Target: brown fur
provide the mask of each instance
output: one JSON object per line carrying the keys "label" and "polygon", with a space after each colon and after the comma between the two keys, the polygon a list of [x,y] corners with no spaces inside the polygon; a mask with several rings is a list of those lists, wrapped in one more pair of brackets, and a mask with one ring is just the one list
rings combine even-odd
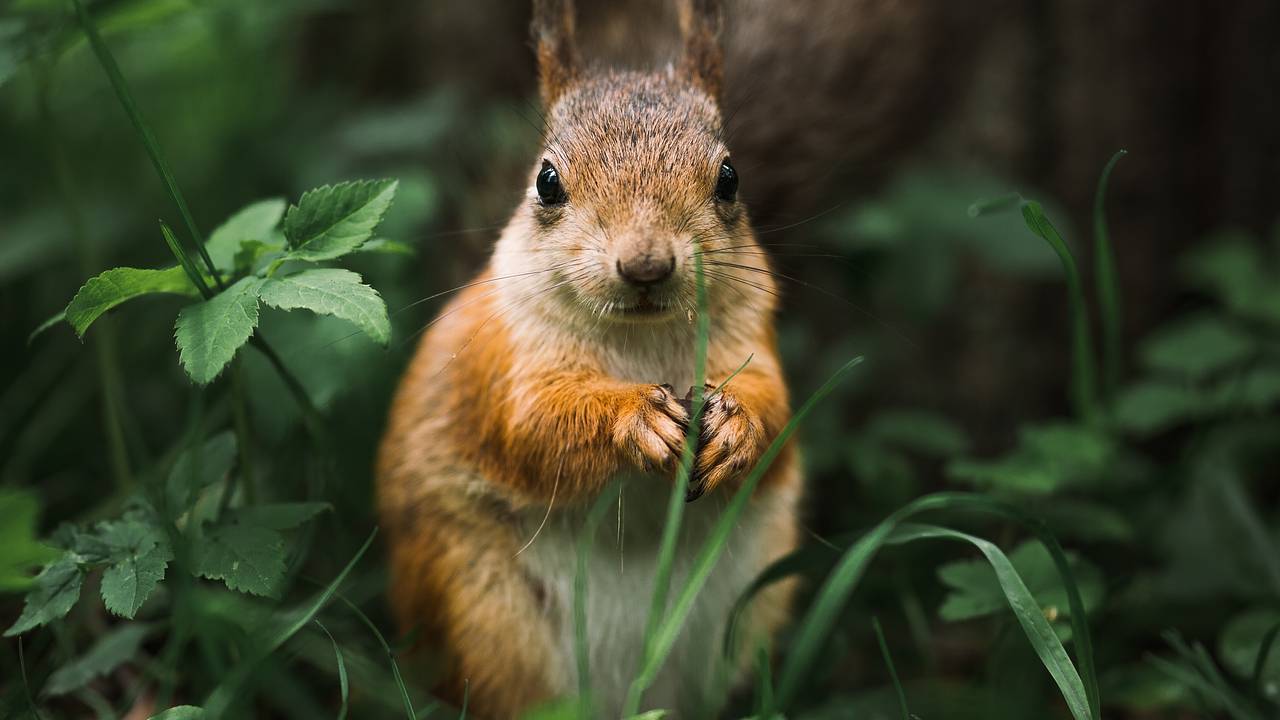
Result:
{"label": "brown fur", "polygon": [[[572,688],[555,644],[563,634],[542,582],[519,557],[525,543],[519,518],[530,509],[579,507],[618,474],[633,468],[667,473],[676,466],[688,417],[670,386],[689,387],[694,357],[695,252],[705,263],[710,326],[706,381],[714,388],[750,358],[745,368],[708,401],[697,465],[710,504],[736,487],[789,418],[788,400],[776,353],[773,318],[776,289],[741,205],[713,198],[719,165],[728,154],[714,97],[720,71],[714,38],[719,24],[717,4],[698,0],[682,8],[689,52],[677,73],[577,73],[568,2],[535,2],[534,34],[549,111],[545,152],[534,165],[530,185],[545,159],[557,167],[569,202],[544,208],[532,190],[506,227],[487,272],[448,306],[424,337],[397,393],[378,461],[379,506],[391,550],[391,604],[403,629],[421,628],[426,643],[444,649],[449,669],[440,691],[457,701],[466,682],[477,717],[506,718]],[[768,553],[752,561],[727,552],[721,563],[752,562],[748,576],[795,546],[794,510],[800,481],[797,455],[788,447],[763,480],[752,506],[761,519],[753,528]],[[641,291],[621,280],[614,267],[630,256],[669,254],[676,266],[673,280],[659,290]],[[749,624],[757,637],[770,637],[785,618],[789,589],[780,587],[757,600]],[[633,307],[657,308],[642,316]]]}

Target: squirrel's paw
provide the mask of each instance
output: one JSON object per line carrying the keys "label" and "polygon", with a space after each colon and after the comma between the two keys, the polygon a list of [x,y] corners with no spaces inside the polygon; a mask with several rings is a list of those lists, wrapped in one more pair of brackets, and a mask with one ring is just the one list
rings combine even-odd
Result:
{"label": "squirrel's paw", "polygon": [[669,385],[638,386],[634,402],[622,410],[614,426],[614,440],[617,446],[639,467],[647,471],[668,471],[674,468],[678,462],[683,445],[688,424],[687,412]]}
{"label": "squirrel's paw", "polygon": [[758,461],[764,450],[764,427],[761,419],[727,390],[708,394],[702,416],[698,455],[686,500],[693,501],[726,482],[743,478]]}

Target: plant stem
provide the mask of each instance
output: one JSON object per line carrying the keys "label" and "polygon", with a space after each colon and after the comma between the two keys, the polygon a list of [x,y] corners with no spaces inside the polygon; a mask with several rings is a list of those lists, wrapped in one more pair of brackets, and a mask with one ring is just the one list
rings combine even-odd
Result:
{"label": "plant stem", "polygon": [[314,441],[321,448],[329,447],[325,442],[327,436],[320,412],[311,401],[305,388],[292,372],[286,367],[278,354],[259,333],[250,338],[250,343],[266,357],[294,397],[302,414],[303,422]]}
{"label": "plant stem", "polygon": [[1122,366],[1122,331],[1120,290],[1114,252],[1110,239],[1105,213],[1105,200],[1111,174],[1119,160],[1128,153],[1122,149],[1115,153],[1103,169],[1096,190],[1093,207],[1095,276],[1096,290],[1099,302],[1102,334],[1103,376],[1103,392],[1107,404],[1113,403],[1119,386]]}
{"label": "plant stem", "polygon": [[237,359],[232,368],[231,376],[233,397],[232,404],[233,416],[240,462],[240,475],[246,503],[253,504],[256,500],[253,468],[252,437],[248,407],[248,397],[244,380],[244,373],[241,360]]}
{"label": "plant stem", "polygon": [[[102,393],[101,420],[108,447],[109,462],[117,491],[127,493],[133,489],[134,482],[121,421],[123,391],[117,355],[114,330],[108,318],[101,318],[108,321],[100,323],[95,333],[93,348],[95,365]],[[59,140],[56,120],[50,101],[50,87],[52,80],[52,66],[43,64],[37,70],[37,100],[38,112],[45,131],[46,144],[65,214],[79,258],[82,274],[91,275],[99,264],[96,249],[89,239],[83,213],[78,201],[67,156]]]}
{"label": "plant stem", "polygon": [[160,176],[170,197],[178,208],[187,230],[216,285],[221,290],[225,287],[204,245],[203,237],[198,229],[172,172],[149,125],[145,122],[113,56],[102,39],[92,18],[86,10],[81,0],[71,0],[82,28],[92,49],[108,78],[117,97],[138,134],[157,172]]}

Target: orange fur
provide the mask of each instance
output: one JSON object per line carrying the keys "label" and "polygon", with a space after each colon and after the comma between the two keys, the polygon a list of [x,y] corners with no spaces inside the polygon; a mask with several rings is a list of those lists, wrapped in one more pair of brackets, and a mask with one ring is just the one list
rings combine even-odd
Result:
{"label": "orange fur", "polygon": [[[537,50],[553,87],[545,157],[555,161],[570,201],[558,207],[542,206],[532,190],[505,230],[482,278],[454,299],[424,336],[396,395],[377,465],[379,508],[391,553],[391,604],[402,629],[420,628],[424,644],[443,651],[447,666],[439,691],[458,701],[465,682],[476,717],[506,718],[572,689],[576,671],[563,652],[565,599],[558,589],[573,565],[522,558],[521,551],[537,540],[527,518],[549,519],[587,504],[609,480],[635,470],[670,479],[684,440],[686,414],[677,397],[693,381],[695,253],[704,253],[710,327],[706,381],[714,388],[751,357],[745,369],[708,398],[696,468],[706,494],[697,507],[713,508],[735,489],[789,418],[788,399],[776,353],[773,320],[776,289],[741,206],[713,198],[718,167],[725,155],[718,111],[700,76],[626,73],[572,74],[549,68],[541,39]],[[801,484],[798,456],[787,447],[768,472],[752,501],[741,552],[728,551],[720,561],[731,593],[796,544],[794,515]],[[630,253],[670,253],[676,272],[667,286],[642,292],[620,280],[614,267]],[[752,605],[750,633],[766,641],[785,619],[790,585],[768,591]],[[562,2],[545,2],[558,16],[535,18],[535,38],[572,38]],[[693,65],[719,72],[706,37],[689,41],[698,54]],[[700,21],[686,20],[688,28],[718,27],[718,16]],[[699,0],[687,12],[719,12],[714,3]],[[642,622],[647,596],[636,600],[636,622]],[[657,309],[638,315],[629,309],[639,301]],[[643,491],[664,498],[669,484]],[[556,44],[558,56],[571,57],[573,48]]]}

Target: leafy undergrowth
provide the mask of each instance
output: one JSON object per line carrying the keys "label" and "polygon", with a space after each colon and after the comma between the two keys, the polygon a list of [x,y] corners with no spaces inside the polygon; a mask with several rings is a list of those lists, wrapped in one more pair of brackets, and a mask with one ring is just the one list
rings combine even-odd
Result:
{"label": "leafy undergrowth", "polygon": [[[1243,720],[1274,718],[1280,696],[1280,539],[1265,509],[1258,468],[1276,467],[1280,436],[1280,258],[1240,234],[1218,237],[1184,260],[1185,282],[1207,302],[1128,349],[1121,346],[1120,303],[1103,205],[1116,155],[1099,182],[1094,227],[1095,293],[1088,293],[1071,248],[1038,203],[1013,196],[973,206],[973,216],[1017,210],[1025,230],[1018,262],[1042,272],[1044,256],[1062,268],[1070,311],[1071,416],[1024,423],[1009,451],[978,457],[964,427],[917,408],[885,411],[855,430],[828,427],[851,475],[871,493],[913,488],[932,471],[973,492],[912,493],[864,529],[808,545],[770,567],[740,599],[733,621],[767,585],[800,574],[813,588],[775,653],[760,652],[757,677],[733,708],[755,717],[1020,717],[1097,718],[1119,712],[1197,712]],[[177,264],[164,268],[113,268],[88,279],[61,312],[32,335],[55,332],[62,322],[92,343],[101,317],[129,300],[161,294],[181,302],[172,331],[192,408],[178,441],[138,470],[116,465],[117,487],[90,515],[68,519],[39,539],[35,493],[0,492],[0,592],[23,593],[22,607],[5,632],[16,652],[6,666],[0,707],[14,715],[187,718],[234,717],[463,717],[467,709],[445,707],[400,667],[401,650],[415,638],[394,638],[364,610],[378,606],[382,585],[367,528],[349,532],[336,509],[335,419],[258,326],[266,310],[309,310],[385,347],[392,335],[384,299],[353,270],[332,265],[370,253],[403,253],[405,247],[375,235],[399,187],[391,180],[340,183],[304,193],[294,206],[276,198],[249,204],[203,238],[92,17],[77,4],[79,22],[181,217],[182,236],[163,223],[158,234]],[[673,584],[670,571],[697,434],[691,434],[671,498],[655,593],[647,606],[645,647],[627,706],[635,719],[663,716],[644,701],[751,491],[786,438],[861,367],[847,360],[804,404],[728,506],[684,582]],[[533,713],[538,718],[591,718],[591,664],[585,655],[586,579],[579,575],[575,611],[580,685],[576,695]],[[256,404],[281,385],[297,409],[304,452],[289,456],[272,451],[280,431],[266,426]],[[872,649],[875,667],[859,669],[866,693],[847,697],[827,690],[853,643]],[[948,667],[935,646],[955,633],[980,635],[982,671]],[[327,558],[322,532],[355,534],[354,552]],[[700,312],[697,373],[702,374],[709,325]],[[975,247],[1000,255],[976,230],[959,229]],[[125,447],[108,422],[115,457],[130,457]],[[597,502],[593,523],[609,510],[612,490]],[[1185,609],[1212,607],[1217,616],[1201,620]],[[1121,634],[1142,652],[1117,650]],[[933,601],[920,601],[922,583],[931,582]],[[1101,327],[1095,337],[1089,309],[1095,304]],[[732,630],[724,638],[726,653],[738,650]],[[868,593],[880,618],[864,613]],[[1140,372],[1124,374],[1131,355]]]}

